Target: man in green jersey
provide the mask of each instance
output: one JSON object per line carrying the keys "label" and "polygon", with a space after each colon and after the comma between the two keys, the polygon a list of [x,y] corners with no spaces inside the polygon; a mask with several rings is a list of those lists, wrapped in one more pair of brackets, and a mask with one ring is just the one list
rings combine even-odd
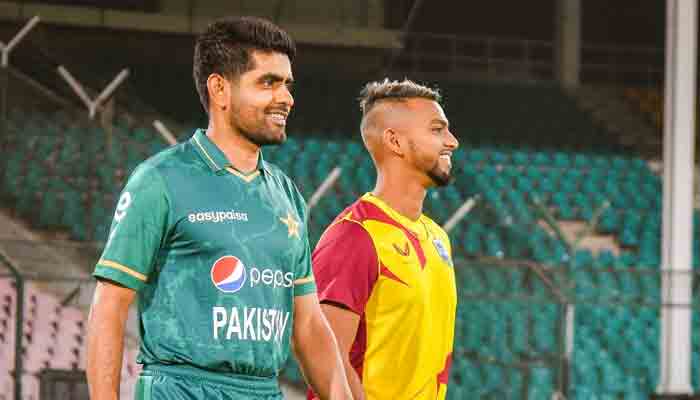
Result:
{"label": "man in green jersey", "polygon": [[203,105],[209,116],[208,130],[197,130],[191,139],[158,154],[139,165],[129,179],[118,201],[108,241],[94,272],[98,283],[88,323],[87,375],[92,400],[118,399],[125,322],[129,306],[137,296],[141,339],[138,361],[145,366],[136,386],[136,399],[282,399],[276,378],[292,346],[310,386],[325,399],[352,399],[335,340],[320,310],[311,268],[304,199],[290,179],[280,169],[264,161],[259,147],[284,142],[287,117],[293,105],[291,64],[296,46],[286,33],[266,20],[244,17],[219,20],[208,27],[195,43],[194,80]]}

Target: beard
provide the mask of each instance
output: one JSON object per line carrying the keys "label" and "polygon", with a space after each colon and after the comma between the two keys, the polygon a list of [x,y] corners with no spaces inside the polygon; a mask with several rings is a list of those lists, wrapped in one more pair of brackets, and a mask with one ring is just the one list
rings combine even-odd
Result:
{"label": "beard", "polygon": [[436,161],[433,167],[427,173],[428,177],[432,180],[437,187],[442,187],[446,186],[452,182],[452,177],[450,171],[445,171],[441,170],[439,165],[439,161]]}
{"label": "beard", "polygon": [[[437,187],[442,187],[446,186],[452,182],[451,172],[449,168],[446,172],[440,169],[439,160],[440,159],[436,160],[431,168],[427,170],[426,174],[433,182]],[[409,146],[415,155],[417,151],[417,147],[415,143],[411,140],[409,140]]]}
{"label": "beard", "polygon": [[281,136],[273,133],[267,133],[261,130],[256,132],[244,130],[241,130],[241,135],[251,142],[255,144],[260,147],[268,145],[279,145],[285,142],[286,138],[286,133],[283,129]]}
{"label": "beard", "polygon": [[259,124],[260,126],[252,129],[241,126],[237,121],[236,117],[232,116],[230,123],[245,139],[260,147],[268,145],[279,145],[285,142],[287,137],[285,127],[281,127],[281,134],[273,131],[267,127],[264,126],[264,122]]}

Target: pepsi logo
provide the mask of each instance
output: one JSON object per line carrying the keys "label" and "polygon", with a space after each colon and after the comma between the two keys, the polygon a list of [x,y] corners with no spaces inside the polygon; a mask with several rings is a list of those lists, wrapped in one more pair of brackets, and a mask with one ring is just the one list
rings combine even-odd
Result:
{"label": "pepsi logo", "polygon": [[246,280],[246,269],[243,263],[237,258],[233,256],[223,256],[214,263],[211,269],[211,278],[213,283],[216,288],[225,293],[234,293],[240,290],[243,286]]}

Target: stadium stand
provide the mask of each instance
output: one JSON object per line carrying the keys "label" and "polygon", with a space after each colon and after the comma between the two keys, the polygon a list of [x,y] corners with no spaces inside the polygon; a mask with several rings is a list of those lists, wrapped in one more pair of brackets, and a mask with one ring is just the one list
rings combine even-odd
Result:
{"label": "stadium stand", "polygon": [[[470,214],[451,232],[460,296],[450,399],[470,398],[474,394],[490,398],[549,398],[563,374],[569,375],[570,393],[574,399],[609,398],[640,399],[653,391],[658,373],[658,309],[644,305],[659,304],[661,181],[642,158],[637,157],[577,108],[575,102],[555,87],[538,85],[460,84],[445,89],[447,114],[462,143],[454,158],[456,185],[430,192],[425,205],[426,213],[442,224],[468,197],[481,196]],[[3,143],[4,155],[0,191],[4,205],[13,205],[19,216],[40,229],[64,229],[76,240],[101,242],[106,239],[109,221],[119,191],[132,169],[141,161],[166,146],[152,129],[117,120],[110,132],[67,112],[49,113],[35,109],[17,108],[10,111],[10,134]],[[307,199],[336,165],[344,169],[339,181],[312,213],[310,231],[313,244],[335,215],[374,184],[374,169],[357,135],[359,116],[354,99],[361,81],[325,81],[321,77],[298,90],[296,111],[289,125],[293,128],[286,145],[264,149],[264,157],[289,173]],[[37,386],[32,374],[46,367],[82,369],[82,315],[31,289],[27,294],[29,315],[51,315],[55,318],[30,318],[25,327],[27,372],[30,389]],[[544,224],[543,208],[561,223],[592,220],[605,203],[592,233],[611,236],[609,248],[581,248],[573,251]],[[3,361],[12,359],[13,292],[10,284],[0,280],[0,293],[3,303],[0,319]],[[563,305],[566,299],[577,302],[573,362],[569,369],[561,369]],[[132,352],[125,355],[124,387],[131,386],[138,372]],[[603,299],[635,304],[637,308],[600,307]],[[284,376],[297,382],[302,377],[292,364]],[[700,244],[695,238],[693,266],[700,264]],[[700,354],[693,353],[693,366],[697,372]],[[0,371],[7,385],[10,371]],[[185,140],[192,131],[184,131],[179,138]]]}
{"label": "stadium stand", "polygon": [[[23,398],[29,400],[37,400],[39,396],[39,386],[38,375],[43,369],[81,370],[85,369],[85,351],[84,347],[85,325],[85,316],[82,311],[70,306],[62,306],[57,298],[48,294],[31,284],[26,284],[25,289],[24,309],[25,319],[23,330],[22,355],[24,362],[23,387]],[[0,399],[13,399],[13,383],[15,338],[14,333],[16,321],[15,309],[17,300],[13,280],[0,278],[0,384],[2,388]],[[128,350],[124,355],[124,368],[122,374],[123,399],[130,398],[136,378],[141,368],[135,362],[135,350]]]}
{"label": "stadium stand", "polygon": [[638,107],[640,111],[646,115],[649,120],[656,128],[660,130],[663,124],[663,99],[662,90],[655,88],[646,88],[630,87],[625,89],[625,94],[626,98]]}

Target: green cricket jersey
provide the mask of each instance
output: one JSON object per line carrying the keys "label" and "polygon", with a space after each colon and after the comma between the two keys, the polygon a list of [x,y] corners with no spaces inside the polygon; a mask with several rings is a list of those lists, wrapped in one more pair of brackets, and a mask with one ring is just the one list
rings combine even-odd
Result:
{"label": "green cricket jersey", "polygon": [[138,309],[142,340],[138,361],[145,364],[184,364],[209,370],[266,377],[275,376],[288,358],[293,316],[293,297],[315,292],[306,225],[306,204],[292,181],[275,166],[265,162],[260,154],[256,172],[245,175],[233,169],[222,151],[208,138],[203,130],[197,130],[190,140],[161,152],[138,166],[129,179],[117,205],[108,241],[94,272],[95,277],[111,280],[138,291]]}

